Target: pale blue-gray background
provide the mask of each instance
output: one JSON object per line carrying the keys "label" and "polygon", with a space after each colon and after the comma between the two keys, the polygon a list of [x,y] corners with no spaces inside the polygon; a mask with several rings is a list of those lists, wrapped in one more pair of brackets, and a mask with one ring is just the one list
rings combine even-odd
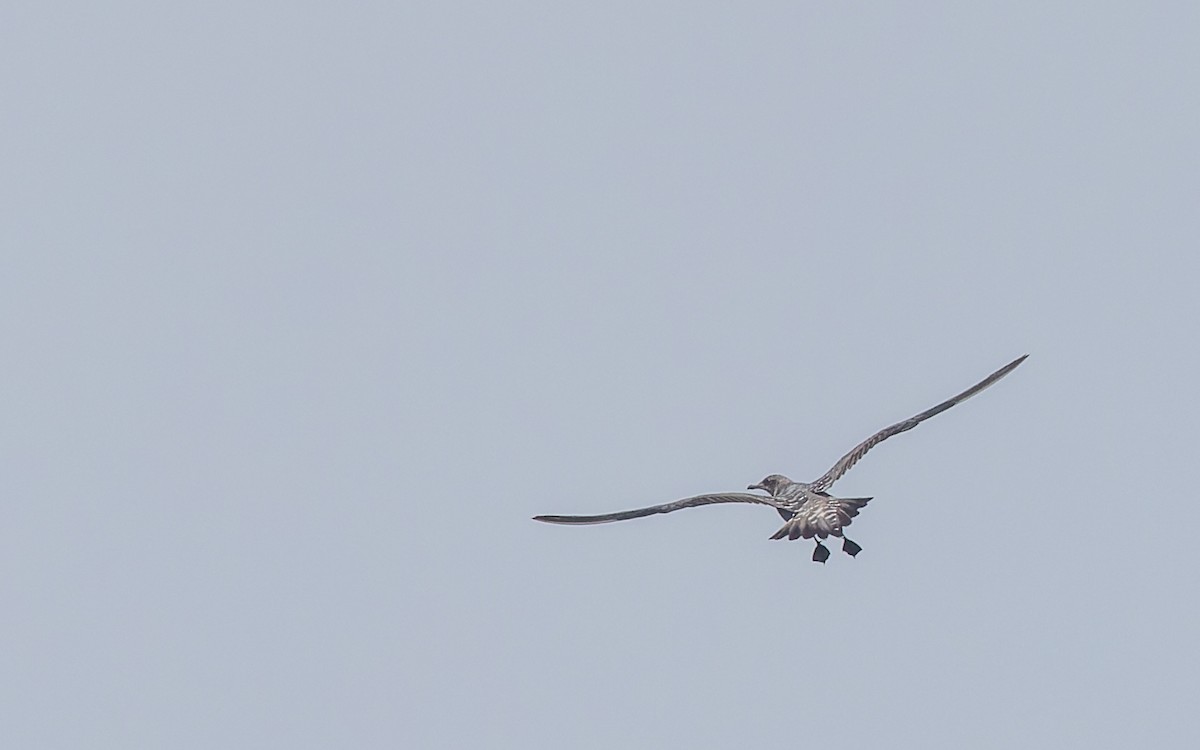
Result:
{"label": "pale blue-gray background", "polygon": [[[8,4],[0,28],[0,205],[0,745],[9,748],[269,748],[1194,747],[1200,739],[1196,370],[1200,231],[1200,7],[1193,3],[27,3]],[[853,527],[865,553],[813,565],[810,544],[768,542],[780,519],[766,508],[727,505],[610,526],[565,529],[532,523],[531,514],[603,512],[743,486],[775,471],[810,480],[869,432],[938,402],[1027,351],[1031,358],[999,386],[874,451],[836,489],[877,498]]]}

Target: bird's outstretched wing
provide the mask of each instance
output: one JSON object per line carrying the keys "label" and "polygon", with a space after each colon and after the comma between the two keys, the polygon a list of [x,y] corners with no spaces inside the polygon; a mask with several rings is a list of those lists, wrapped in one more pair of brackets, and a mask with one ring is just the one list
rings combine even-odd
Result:
{"label": "bird's outstretched wing", "polygon": [[700,495],[679,500],[669,503],[632,510],[591,516],[551,515],[541,515],[533,517],[534,520],[550,523],[580,525],[605,523],[632,519],[710,504],[727,503],[749,503],[766,505],[776,508],[785,508],[786,502],[769,496],[744,493],[716,493]]}
{"label": "bird's outstretched wing", "polygon": [[829,488],[872,448],[892,436],[910,430],[922,422],[976,395],[1010,373],[1026,359],[1028,355],[1023,355],[990,375],[975,385],[959,394],[939,404],[908,419],[885,428],[865,440],[844,456],[825,474],[810,484],[810,490],[821,491]]}

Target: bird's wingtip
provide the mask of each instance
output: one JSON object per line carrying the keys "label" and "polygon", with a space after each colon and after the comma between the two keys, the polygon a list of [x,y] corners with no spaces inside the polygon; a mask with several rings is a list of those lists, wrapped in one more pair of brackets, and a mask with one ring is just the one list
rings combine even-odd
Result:
{"label": "bird's wingtip", "polygon": [[1010,372],[1020,365],[1028,358],[1029,354],[1023,354],[1004,367],[1001,371]]}

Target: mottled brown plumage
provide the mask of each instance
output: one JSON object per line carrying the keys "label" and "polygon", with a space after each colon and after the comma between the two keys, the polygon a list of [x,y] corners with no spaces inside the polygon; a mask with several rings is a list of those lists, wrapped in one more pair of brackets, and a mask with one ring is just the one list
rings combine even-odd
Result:
{"label": "mottled brown plumage", "polygon": [[580,525],[605,523],[636,518],[715,503],[750,503],[773,506],[786,522],[770,539],[817,539],[813,560],[824,563],[830,554],[820,541],[830,536],[843,537],[843,550],[854,557],[862,548],[844,536],[843,530],[872,498],[836,498],[825,492],[871,449],[890,437],[912,429],[922,422],[976,395],[1007,375],[1024,361],[1028,355],[1023,355],[965,391],[910,418],[884,428],[862,442],[836,462],[825,474],[810,483],[796,482],[783,475],[773,474],[747,488],[765,491],[767,496],[743,493],[717,493],[700,495],[668,503],[634,510],[591,516],[551,515],[534,516],[534,520],[551,523]]}

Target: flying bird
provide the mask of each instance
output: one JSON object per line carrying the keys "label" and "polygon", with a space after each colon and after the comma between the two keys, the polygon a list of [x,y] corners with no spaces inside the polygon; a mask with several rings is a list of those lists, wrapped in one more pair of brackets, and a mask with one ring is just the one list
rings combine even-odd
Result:
{"label": "flying bird", "polygon": [[539,515],[532,519],[548,523],[576,525],[600,524],[637,518],[705,505],[723,503],[747,503],[771,506],[786,522],[770,539],[817,539],[812,560],[823,564],[831,554],[821,541],[830,536],[843,538],[843,551],[855,557],[863,548],[844,536],[843,530],[872,498],[837,498],[826,491],[871,449],[888,438],[912,429],[922,422],[978,394],[1010,373],[1029,356],[1024,354],[961,393],[910,418],[884,428],[857,445],[834,464],[827,472],[811,482],[796,482],[781,474],[772,474],[746,489],[764,491],[766,495],[739,492],[704,494],[667,503],[638,509],[593,516],[559,515]]}

